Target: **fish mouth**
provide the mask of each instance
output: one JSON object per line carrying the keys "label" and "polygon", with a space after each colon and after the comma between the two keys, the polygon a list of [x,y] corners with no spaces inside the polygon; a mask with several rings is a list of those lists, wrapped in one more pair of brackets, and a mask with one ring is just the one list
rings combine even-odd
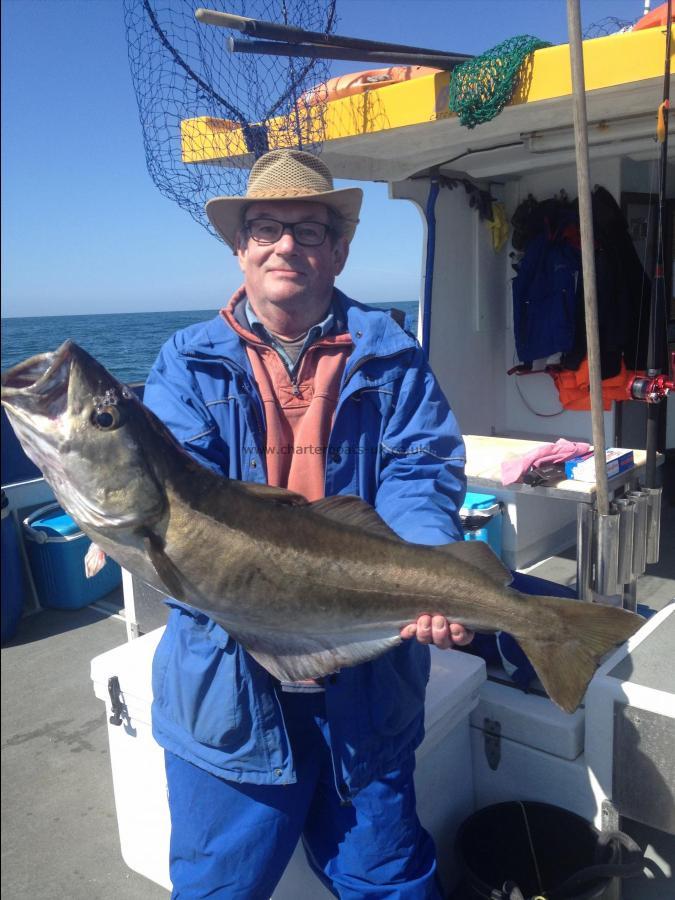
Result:
{"label": "fish mouth", "polygon": [[67,409],[69,377],[74,345],[69,339],[55,351],[36,355],[2,373],[1,380],[1,400],[14,414],[20,416],[40,416],[53,420],[59,419]]}
{"label": "fish mouth", "polygon": [[[145,521],[145,517],[155,520],[164,508],[165,498],[153,481],[145,492],[137,486],[152,469],[134,440],[123,430],[114,436],[127,413],[132,394],[75,342],[68,340],[55,351],[34,356],[6,371],[1,376],[2,402],[14,431],[25,453],[41,471],[61,504],[73,517],[83,530],[135,526]],[[128,503],[126,493],[131,482],[141,502],[140,511]],[[129,460],[133,471],[114,467],[118,458]]]}

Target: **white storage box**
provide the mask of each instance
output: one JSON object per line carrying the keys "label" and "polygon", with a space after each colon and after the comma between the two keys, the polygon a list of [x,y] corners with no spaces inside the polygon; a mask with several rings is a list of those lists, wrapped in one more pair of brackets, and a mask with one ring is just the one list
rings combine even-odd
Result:
{"label": "white storage box", "polygon": [[[113,781],[122,855],[129,868],[170,890],[168,867],[170,827],[163,752],[153,739],[150,726],[152,658],[164,628],[159,629],[95,658],[90,666],[96,696],[106,703]],[[426,737],[417,754],[416,784],[420,819],[436,840],[441,876],[448,886],[453,882],[454,865],[452,848],[457,827],[474,809],[469,720],[471,711],[478,701],[478,692],[485,679],[485,668],[482,660],[463,653],[433,649],[432,654],[432,672],[427,692]],[[299,847],[274,894],[274,900],[296,900],[300,896],[313,898],[331,897],[308,868],[302,851]],[[120,726],[109,722],[114,716],[109,681],[118,678],[120,698],[124,704]],[[116,696],[117,688],[112,684],[112,695]]]}
{"label": "white storage box", "polygon": [[[122,857],[131,869],[170,890],[171,886],[168,870],[170,827],[164,759],[164,753],[151,734],[151,704],[152,700],[151,671],[153,656],[165,628],[159,629],[98,656],[91,661],[91,674],[95,695],[105,702],[115,800]],[[112,724],[113,708],[109,681],[116,677],[119,683],[119,693],[126,709],[120,725]],[[113,696],[118,693],[115,685],[111,685]]]}
{"label": "white storage box", "polygon": [[[480,690],[480,700],[471,717],[472,747],[477,809],[504,801],[523,800],[539,801],[567,809],[594,823],[599,831],[615,828],[618,815],[670,834],[675,832],[675,627],[675,602],[653,616],[635,635],[609,655],[592,678],[582,706],[572,716],[561,712],[547,697],[524,693],[511,684],[495,680],[495,672]],[[608,817],[603,819],[603,803],[608,802]]]}
{"label": "white storage box", "polygon": [[490,680],[481,687],[479,702],[471,717],[472,747],[477,808],[507,801],[520,800],[538,801],[567,809],[587,819],[594,819],[596,802],[584,758],[584,711],[582,707],[571,715],[563,712],[544,696],[524,693],[513,684]]}
{"label": "white storage box", "polygon": [[604,662],[590,684],[586,697],[586,731],[585,754],[597,799],[596,827],[602,827],[602,802],[608,801],[614,813],[675,836],[675,601],[651,617],[644,626]]}

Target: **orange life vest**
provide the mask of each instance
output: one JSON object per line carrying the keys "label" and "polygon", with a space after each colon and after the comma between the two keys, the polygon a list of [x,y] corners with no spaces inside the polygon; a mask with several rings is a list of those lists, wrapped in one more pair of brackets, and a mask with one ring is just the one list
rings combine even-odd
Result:
{"label": "orange life vest", "polygon": [[[552,366],[546,369],[553,379],[559,394],[562,406],[567,410],[590,410],[590,381],[587,357],[584,359],[577,370],[567,370]],[[628,388],[629,383],[635,373],[626,369],[625,365],[622,360],[620,371],[617,375],[602,381],[603,410],[610,411],[612,401],[620,401],[630,399]]]}

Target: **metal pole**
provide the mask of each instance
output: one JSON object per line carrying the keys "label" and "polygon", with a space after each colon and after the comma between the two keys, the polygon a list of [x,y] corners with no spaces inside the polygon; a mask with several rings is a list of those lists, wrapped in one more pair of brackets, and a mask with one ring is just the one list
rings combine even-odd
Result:
{"label": "metal pole", "polygon": [[425,267],[424,294],[422,316],[422,347],[427,357],[430,356],[431,311],[436,243],[436,204],[440,188],[439,170],[436,166],[431,174],[429,192],[426,207],[427,241]]}
{"label": "metal pole", "polygon": [[395,64],[427,66],[445,70],[450,70],[465,61],[465,57],[429,53],[384,51],[380,50],[352,49],[329,45],[308,43],[285,43],[263,40],[245,40],[229,37],[227,43],[228,52],[303,58],[317,58],[356,61],[375,64],[382,66]]}
{"label": "metal pole", "polygon": [[595,462],[597,511],[602,516],[609,515],[609,501],[605,451],[605,441],[600,356],[593,228],[589,165],[586,102],[579,0],[567,0],[567,12],[573,94],[573,103],[579,209],[588,361],[589,369],[592,434]]}
{"label": "metal pole", "polygon": [[202,23],[233,29],[252,37],[292,43],[307,43],[352,49],[360,49],[376,51],[386,51],[443,56],[464,61],[473,57],[469,55],[457,54],[425,48],[317,32],[306,31],[294,26],[284,25],[223,12],[200,8],[195,11],[195,17]]}

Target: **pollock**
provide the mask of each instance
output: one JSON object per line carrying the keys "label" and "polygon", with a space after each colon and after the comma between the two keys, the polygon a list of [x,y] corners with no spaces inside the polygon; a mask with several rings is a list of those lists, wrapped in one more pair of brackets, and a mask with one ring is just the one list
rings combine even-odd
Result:
{"label": "pollock", "polygon": [[62,506],[100,549],[144,581],[206,613],[225,628],[272,675],[283,680],[313,679],[375,658],[401,642],[400,629],[423,613],[440,614],[480,632],[508,631],[519,641],[551,699],[567,712],[579,705],[600,658],[639,629],[643,619],[626,610],[560,598],[524,595],[508,586],[512,575],[484,542],[458,542],[435,548],[403,542],[366,503],[356,497],[338,496],[310,503],[301,495],[269,486],[228,480],[198,465],[138,398],[81,348],[69,340],[54,352],[37,355],[2,374],[2,402],[25,452],[42,471]]}

